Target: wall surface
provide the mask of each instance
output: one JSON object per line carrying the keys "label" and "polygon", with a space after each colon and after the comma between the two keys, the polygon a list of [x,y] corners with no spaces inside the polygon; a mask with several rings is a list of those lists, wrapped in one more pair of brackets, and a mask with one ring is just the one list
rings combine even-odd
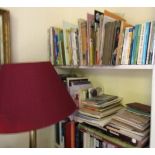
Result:
{"label": "wall surface", "polygon": [[[86,12],[93,13],[95,9],[103,11],[105,8],[4,8],[10,10],[11,20],[11,33],[12,55],[12,62],[23,62],[42,61],[46,61],[49,59],[48,44],[48,30],[50,26],[62,26],[62,22],[63,20],[71,22],[77,24],[77,18],[86,18]],[[124,71],[110,71],[106,71],[105,73],[101,71],[97,71],[97,73],[91,73],[91,76],[89,71],[85,71],[85,75],[90,77],[90,78],[94,83],[95,85],[104,87],[105,91],[116,94],[126,97],[125,102],[132,101],[130,97],[131,96],[133,100],[136,100],[150,104],[151,88],[151,75],[150,71],[142,71],[137,73],[136,71],[132,72]],[[106,8],[107,9],[120,14],[132,24],[141,23],[147,20],[153,20],[155,17],[155,8]],[[28,133],[24,133],[20,134],[6,135],[0,134],[0,147],[28,147],[29,140],[28,137]],[[49,127],[38,131],[38,147],[53,147],[53,127]]]}

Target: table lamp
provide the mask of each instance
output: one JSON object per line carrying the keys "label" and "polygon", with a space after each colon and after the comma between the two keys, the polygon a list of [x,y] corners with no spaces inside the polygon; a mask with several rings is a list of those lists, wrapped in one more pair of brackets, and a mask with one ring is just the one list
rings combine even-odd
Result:
{"label": "table lamp", "polygon": [[15,133],[19,132],[32,131],[30,134],[30,147],[36,147],[36,129],[42,128],[56,123],[61,120],[62,120],[71,114],[76,110],[76,106],[74,102],[68,92],[55,70],[52,66],[50,62],[37,62],[35,63],[25,63],[11,64],[7,64],[0,66],[0,133]]}

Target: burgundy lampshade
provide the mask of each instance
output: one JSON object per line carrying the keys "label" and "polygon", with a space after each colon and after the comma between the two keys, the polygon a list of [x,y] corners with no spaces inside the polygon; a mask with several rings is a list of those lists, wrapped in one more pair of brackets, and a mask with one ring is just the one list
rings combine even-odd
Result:
{"label": "burgundy lampshade", "polygon": [[57,122],[63,119],[74,112],[76,109],[74,102],[68,93],[63,83],[52,66],[50,62],[41,62],[37,63],[28,63],[12,64],[8,64],[0,66],[0,133],[12,133],[32,130],[48,126]]}

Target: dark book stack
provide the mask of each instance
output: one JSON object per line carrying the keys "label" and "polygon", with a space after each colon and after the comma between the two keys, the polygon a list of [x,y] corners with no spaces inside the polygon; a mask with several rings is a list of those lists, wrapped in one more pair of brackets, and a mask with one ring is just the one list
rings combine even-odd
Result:
{"label": "dark book stack", "polygon": [[114,136],[119,138],[137,147],[144,147],[148,144],[149,140],[150,126],[150,106],[139,103],[130,103],[126,105],[128,106],[117,113],[114,116],[108,124],[103,127],[106,129],[107,133],[109,133]]}

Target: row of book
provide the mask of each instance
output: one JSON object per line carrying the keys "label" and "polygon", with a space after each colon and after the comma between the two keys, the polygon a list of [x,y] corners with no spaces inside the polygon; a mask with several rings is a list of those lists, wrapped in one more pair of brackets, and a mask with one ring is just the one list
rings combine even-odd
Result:
{"label": "row of book", "polygon": [[[103,139],[103,137],[97,135],[98,131],[96,130],[100,130],[99,128],[92,126],[91,126],[88,124],[80,123],[73,121],[62,120],[55,125],[56,139],[56,147],[62,148],[66,147],[64,148],[111,148],[120,147],[124,147],[129,146],[127,147],[132,147],[132,145],[128,144],[125,145],[125,143],[119,140],[115,140],[120,142],[120,146],[112,141],[114,140],[117,138],[110,137],[105,134],[103,135],[108,138]],[[87,131],[88,130],[87,128],[91,129],[89,128],[92,127],[92,132],[94,132],[94,134]],[[111,142],[110,140],[111,138],[112,140]]]}
{"label": "row of book", "polygon": [[49,35],[50,59],[53,65],[71,65],[75,66],[96,65],[109,65],[132,64],[154,64],[154,50],[155,44],[154,46],[155,30],[155,21],[147,22],[133,26],[127,23],[125,19],[121,17],[116,14],[106,10],[102,12],[95,10],[93,14],[87,13],[87,19],[83,19],[79,18],[78,21],[78,26],[65,21],[63,21],[63,28],[51,27],[50,26]]}

